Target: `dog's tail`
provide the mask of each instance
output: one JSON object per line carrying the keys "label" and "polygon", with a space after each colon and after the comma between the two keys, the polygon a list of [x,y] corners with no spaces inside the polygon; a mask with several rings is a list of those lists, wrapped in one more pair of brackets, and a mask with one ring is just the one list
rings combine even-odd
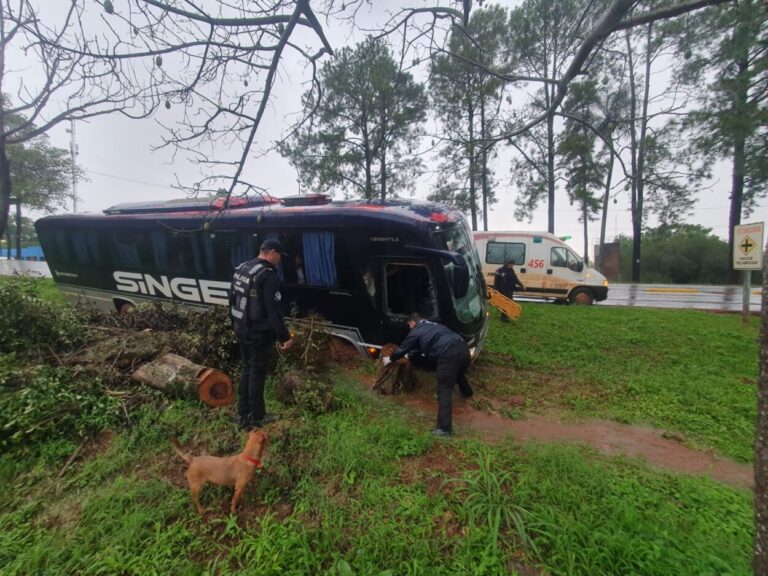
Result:
{"label": "dog's tail", "polygon": [[171,438],[171,442],[174,448],[180,457],[188,464],[190,464],[193,458],[190,454],[183,453],[181,446],[176,438]]}

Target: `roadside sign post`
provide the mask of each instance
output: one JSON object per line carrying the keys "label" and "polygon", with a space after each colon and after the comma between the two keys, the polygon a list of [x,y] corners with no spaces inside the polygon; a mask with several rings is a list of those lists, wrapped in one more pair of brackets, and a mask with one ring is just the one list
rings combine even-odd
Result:
{"label": "roadside sign post", "polygon": [[751,270],[762,270],[763,256],[764,222],[750,224],[738,225],[734,227],[733,266],[734,270],[742,270],[744,279],[743,308],[742,318],[745,323],[749,320],[749,304],[751,285]]}

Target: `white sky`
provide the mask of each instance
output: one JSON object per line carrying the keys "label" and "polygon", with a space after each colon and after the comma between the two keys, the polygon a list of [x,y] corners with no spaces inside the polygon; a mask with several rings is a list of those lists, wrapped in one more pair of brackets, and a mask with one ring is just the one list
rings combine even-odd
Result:
{"label": "white sky", "polygon": [[[152,147],[160,144],[163,130],[156,122],[170,123],[180,112],[175,107],[170,110],[161,107],[154,118],[136,121],[113,115],[78,123],[76,127],[76,140],[79,152],[77,162],[85,170],[88,180],[78,182],[78,210],[97,212],[119,202],[174,198],[183,195],[172,187],[177,177],[186,185],[198,180],[199,170],[181,154],[174,158],[170,150],[153,151]],[[280,73],[267,112],[257,135],[257,149],[267,148],[286,129],[301,107],[300,97],[311,72],[292,55],[281,62]],[[501,143],[499,158],[495,166],[499,201],[493,206],[489,216],[489,230],[545,230],[547,226],[547,207],[542,203],[531,223],[514,220],[514,202],[517,192],[509,180],[509,153]],[[727,239],[730,179],[729,167],[722,163],[717,166],[711,187],[701,194],[694,210],[687,222],[712,228],[714,233]],[[295,170],[277,152],[249,160],[245,179],[261,184],[277,197],[297,194],[299,189]],[[556,198],[555,212],[556,234],[573,236],[569,242],[579,254],[583,253],[582,226],[577,205],[571,206],[562,190]],[[628,193],[621,193],[616,204],[610,204],[607,226],[607,241],[619,234],[632,235]],[[323,23],[328,37],[334,49],[360,41],[366,34],[336,21]],[[398,5],[393,1],[375,2],[374,12],[361,11],[359,21],[364,27],[372,28],[386,21],[386,10]],[[426,198],[436,178],[430,171],[436,169],[436,162],[426,156],[427,173],[417,181],[415,198]],[[69,149],[70,135],[62,125],[50,133],[52,145]],[[768,220],[768,203],[764,202],[746,221],[753,222]],[[599,240],[600,221],[589,224],[590,247]],[[498,3],[508,6],[516,5],[519,0],[506,0]],[[416,0],[402,5],[417,6],[424,4]],[[427,132],[434,130],[435,126],[429,122]],[[320,45],[307,36],[307,41]]]}

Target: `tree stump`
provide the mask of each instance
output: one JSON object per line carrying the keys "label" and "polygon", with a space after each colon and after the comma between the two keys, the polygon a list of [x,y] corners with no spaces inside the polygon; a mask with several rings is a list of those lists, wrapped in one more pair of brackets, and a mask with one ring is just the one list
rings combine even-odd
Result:
{"label": "tree stump", "polygon": [[[408,359],[404,358],[385,366],[380,361],[376,380],[372,388],[385,395],[389,395],[408,392],[417,387],[418,383],[415,371],[411,362]],[[387,344],[382,347],[380,358],[387,357],[396,351],[398,347],[393,344]]]}
{"label": "tree stump", "polygon": [[162,391],[170,395],[190,397],[196,397],[206,404],[215,407],[231,404],[234,399],[234,391],[232,383],[229,377],[221,371],[196,364],[178,355],[169,353],[152,362],[143,365],[133,373],[132,378]]}

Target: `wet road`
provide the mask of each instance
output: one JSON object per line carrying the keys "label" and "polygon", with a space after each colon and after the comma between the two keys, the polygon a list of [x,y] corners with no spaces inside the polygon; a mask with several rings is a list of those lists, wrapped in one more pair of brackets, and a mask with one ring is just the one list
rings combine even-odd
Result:
{"label": "wet road", "polygon": [[[742,308],[743,298],[743,286],[704,286],[682,285],[646,284],[610,284],[608,299],[598,304],[602,306],[624,306],[707,309],[740,312]],[[750,293],[750,311],[758,313],[761,306],[761,286],[752,286]]]}

